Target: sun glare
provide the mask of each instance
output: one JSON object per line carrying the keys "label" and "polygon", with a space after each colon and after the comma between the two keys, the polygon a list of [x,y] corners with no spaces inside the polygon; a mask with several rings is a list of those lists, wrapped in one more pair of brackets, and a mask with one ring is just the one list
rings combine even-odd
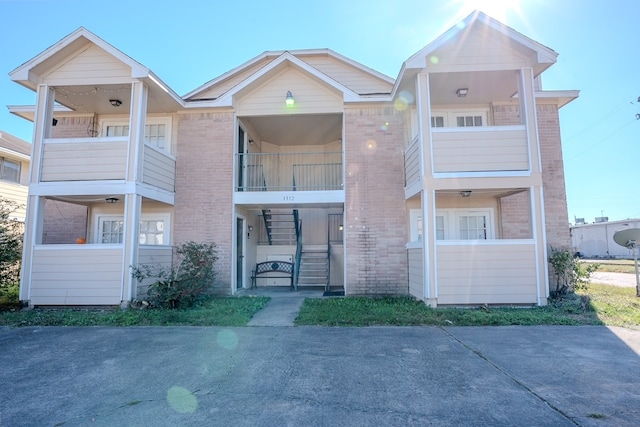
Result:
{"label": "sun glare", "polygon": [[454,3],[460,4],[460,13],[465,16],[475,10],[478,10],[508,25],[508,14],[514,12],[521,16],[521,11],[520,6],[521,0],[454,0]]}

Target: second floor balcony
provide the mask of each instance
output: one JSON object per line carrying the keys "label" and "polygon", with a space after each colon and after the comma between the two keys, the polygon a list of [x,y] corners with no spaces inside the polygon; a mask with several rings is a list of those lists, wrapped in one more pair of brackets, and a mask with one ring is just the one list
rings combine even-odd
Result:
{"label": "second floor balcony", "polygon": [[343,153],[339,151],[333,152],[300,152],[236,154],[237,175],[236,180],[236,191],[326,191],[343,190],[344,186],[343,174]]}
{"label": "second floor balcony", "polygon": [[[40,182],[47,182],[118,180],[127,180],[127,171],[130,164],[129,157],[129,138],[125,136],[117,137],[57,138],[48,138],[44,142]],[[141,182],[148,184],[170,192],[175,191],[175,157],[145,142],[141,150],[142,172]]]}

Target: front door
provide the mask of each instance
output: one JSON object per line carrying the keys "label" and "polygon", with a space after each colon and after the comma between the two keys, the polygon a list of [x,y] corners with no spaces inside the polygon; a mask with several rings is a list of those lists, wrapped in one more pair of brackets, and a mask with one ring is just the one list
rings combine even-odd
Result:
{"label": "front door", "polygon": [[242,289],[244,281],[244,219],[238,217],[236,227],[236,252],[237,256],[236,269],[236,290]]}

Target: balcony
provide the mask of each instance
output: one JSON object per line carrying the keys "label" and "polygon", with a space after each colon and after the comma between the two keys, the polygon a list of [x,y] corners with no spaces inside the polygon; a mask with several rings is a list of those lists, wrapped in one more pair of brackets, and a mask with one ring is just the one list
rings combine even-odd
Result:
{"label": "balcony", "polygon": [[521,125],[514,126],[496,126],[461,128],[432,128],[432,137],[433,169],[435,173],[495,172],[502,171],[526,171],[530,170],[529,151],[525,126]]}
{"label": "balcony", "polygon": [[293,152],[289,153],[259,153],[237,154],[236,161],[238,165],[237,191],[245,192],[268,191],[279,192],[294,191],[330,191],[343,189],[343,173],[342,152]]}
{"label": "balcony", "polygon": [[[51,138],[45,140],[43,152],[41,182],[89,181],[110,180],[127,180],[129,142],[127,137],[99,137],[97,138]],[[175,187],[175,158],[160,150],[145,144],[143,151],[143,182],[165,190],[173,192]]]}

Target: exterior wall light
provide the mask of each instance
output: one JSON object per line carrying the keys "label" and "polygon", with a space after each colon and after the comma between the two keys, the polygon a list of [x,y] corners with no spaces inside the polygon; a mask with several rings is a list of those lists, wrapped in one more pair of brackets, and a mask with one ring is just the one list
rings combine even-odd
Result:
{"label": "exterior wall light", "polygon": [[471,193],[471,191],[467,190],[465,191],[460,191],[460,193],[459,193],[461,197],[465,198],[470,197]]}
{"label": "exterior wall light", "polygon": [[295,100],[291,92],[292,91],[287,91],[285,102],[285,103],[287,107],[291,107],[294,106],[295,102]]}
{"label": "exterior wall light", "polygon": [[117,203],[119,199],[114,197],[110,197],[105,199],[107,203],[112,204]]}
{"label": "exterior wall light", "polygon": [[463,98],[461,97],[466,97],[468,93],[468,88],[460,88],[456,90],[456,92],[457,96]]}
{"label": "exterior wall light", "polygon": [[110,99],[109,101],[112,106],[115,107],[120,107],[118,106],[122,105],[122,101],[118,99]]}

